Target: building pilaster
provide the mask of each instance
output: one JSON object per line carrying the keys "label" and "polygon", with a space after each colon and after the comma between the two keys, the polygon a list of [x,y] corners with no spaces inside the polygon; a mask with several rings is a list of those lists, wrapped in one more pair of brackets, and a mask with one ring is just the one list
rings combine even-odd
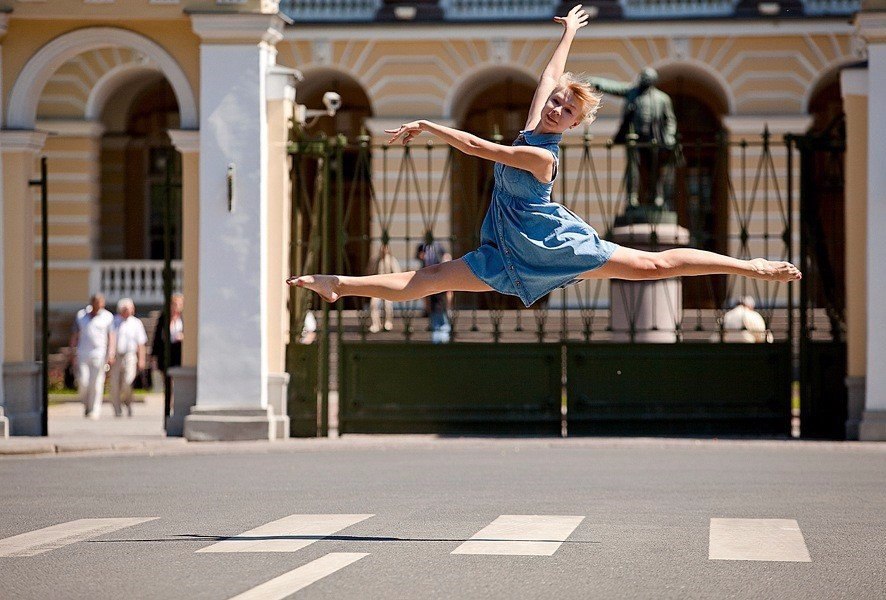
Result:
{"label": "building pilaster", "polygon": [[[886,238],[882,234],[886,226],[886,171],[882,165],[882,140],[886,138],[886,115],[879,103],[868,101],[867,173],[867,233],[866,248],[867,264],[866,271],[867,309],[867,347],[865,385],[865,406],[859,429],[859,440],[886,440],[886,371],[881,366],[886,363],[886,313],[882,309],[886,296],[886,263],[880,257],[886,256]],[[863,11],[857,14],[855,23],[859,34],[867,43],[868,65],[867,81],[868,98],[886,98],[886,11],[881,3],[879,10]]]}
{"label": "building pilaster", "polygon": [[852,440],[858,439],[860,424],[865,405],[866,344],[866,310],[867,183],[868,119],[867,70],[862,68],[847,68],[840,73],[840,81],[846,125],[845,179],[845,289],[851,292],[846,294],[847,386],[847,407],[846,438]]}
{"label": "building pilaster", "polygon": [[2,369],[3,373],[0,403],[9,422],[9,432],[13,435],[42,435],[42,406],[39,377],[39,365],[35,360],[34,332],[35,328],[34,215],[34,197],[29,183],[35,172],[35,158],[44,146],[48,134],[35,131],[1,131],[0,136],[0,160],[2,164],[2,187],[0,191],[0,210],[2,214],[1,249],[3,286],[2,313]]}

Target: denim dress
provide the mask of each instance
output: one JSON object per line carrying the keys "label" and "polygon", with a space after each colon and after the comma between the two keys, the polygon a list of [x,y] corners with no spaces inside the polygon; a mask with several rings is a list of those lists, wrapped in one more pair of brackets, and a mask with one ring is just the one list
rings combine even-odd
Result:
{"label": "denim dress", "polygon": [[[550,200],[553,183],[542,183],[527,171],[497,163],[494,168],[494,186],[491,203],[481,227],[481,246],[462,258],[476,276],[500,293],[518,296],[527,307],[555,289],[576,283],[579,274],[602,267],[618,246],[600,238],[594,229],[566,207]],[[544,134],[523,130],[513,145],[528,145],[548,149],[554,156],[554,178],[557,173],[560,134]]]}

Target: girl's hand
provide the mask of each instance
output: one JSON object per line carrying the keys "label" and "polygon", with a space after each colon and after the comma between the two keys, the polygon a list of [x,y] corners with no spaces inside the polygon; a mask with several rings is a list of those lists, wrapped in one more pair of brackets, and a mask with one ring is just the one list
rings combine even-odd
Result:
{"label": "girl's hand", "polygon": [[392,138],[388,141],[388,144],[393,143],[398,137],[403,136],[402,143],[404,146],[423,131],[421,121],[414,121],[402,125],[397,129],[386,129],[385,132],[392,134]]}
{"label": "girl's hand", "polygon": [[589,17],[587,13],[582,9],[582,5],[580,4],[572,8],[569,12],[566,17],[555,16],[554,19],[556,22],[560,23],[568,30],[575,31],[587,25]]}

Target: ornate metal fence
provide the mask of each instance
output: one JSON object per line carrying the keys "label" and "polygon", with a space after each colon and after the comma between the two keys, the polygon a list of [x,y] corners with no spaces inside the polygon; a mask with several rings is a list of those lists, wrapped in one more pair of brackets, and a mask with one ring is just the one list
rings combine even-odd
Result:
{"label": "ornate metal fence", "polygon": [[[340,431],[405,431],[494,430],[496,425],[533,421],[532,431],[577,431],[783,434],[789,431],[795,298],[791,286],[730,276],[710,276],[650,284],[625,284],[593,279],[551,293],[529,309],[502,295],[454,293],[440,299],[449,331],[441,338],[426,300],[394,303],[392,316],[373,317],[385,304],[349,297],[330,307],[294,292],[294,332],[300,329],[306,301],[320,314],[318,385],[338,374]],[[645,152],[657,155],[663,149],[635,143],[624,146],[586,136],[561,144],[560,174],[553,197],[584,218],[605,237],[652,250],[688,245],[747,258],[793,259],[797,252],[798,228],[794,198],[798,167],[785,141],[764,134],[742,141],[709,140],[671,149],[641,189],[656,190],[659,173],[673,182],[660,207],[631,181],[629,165]],[[374,145],[367,136],[354,140],[320,140],[295,146],[293,156],[295,222],[293,264],[297,273],[326,272],[360,276],[376,268],[385,248],[404,271],[420,268],[419,244],[457,257],[475,247],[492,188],[490,165],[434,143],[399,146]],[[727,313],[742,296],[752,297],[766,329],[752,332],[730,329]],[[640,341],[664,340],[642,350],[646,368],[636,369]],[[581,363],[603,364],[607,355],[611,369],[586,369]],[[448,346],[428,343],[434,339],[448,339]],[[559,357],[553,372],[551,355]]]}

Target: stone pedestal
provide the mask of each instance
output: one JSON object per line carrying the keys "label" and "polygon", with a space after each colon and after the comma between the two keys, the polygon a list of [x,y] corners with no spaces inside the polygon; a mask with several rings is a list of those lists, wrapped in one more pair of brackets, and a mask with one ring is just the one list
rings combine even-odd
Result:
{"label": "stone pedestal", "polygon": [[3,378],[5,405],[5,414],[9,421],[9,431],[10,435],[33,436],[42,436],[42,400],[40,392],[40,367],[38,362],[25,362],[23,363],[4,363],[3,368]]}
{"label": "stone pedestal", "polygon": [[268,404],[273,412],[274,439],[287,439],[290,435],[290,419],[287,413],[288,384],[291,376],[287,373],[268,373]]}
{"label": "stone pedestal", "polygon": [[[642,281],[611,280],[610,287],[611,324],[614,340],[621,341],[672,343],[677,341],[676,326],[682,318],[682,284],[678,278],[664,280]],[[675,223],[635,223],[613,229],[612,239],[615,243],[640,250],[657,251],[686,246],[689,241],[689,231]]]}
{"label": "stone pedestal", "polygon": [[865,402],[865,377],[851,376],[846,378],[845,382],[847,389],[847,419],[845,424],[846,440],[859,440],[860,424],[864,410]]}
{"label": "stone pedestal", "polygon": [[231,408],[204,408],[195,405],[184,421],[184,437],[189,441],[230,441],[271,440],[276,439],[277,423],[271,407],[254,409],[246,408],[241,409]]}
{"label": "stone pedestal", "polygon": [[9,420],[4,415],[4,411],[3,407],[0,407],[0,439],[5,439],[9,437]]}
{"label": "stone pedestal", "polygon": [[865,410],[862,415],[861,423],[859,425],[859,434],[858,439],[862,441],[882,441],[886,440],[886,411],[882,410]]}
{"label": "stone pedestal", "polygon": [[166,437],[182,437],[184,433],[184,425],[185,417],[190,414],[192,408],[196,405],[197,393],[197,373],[195,367],[173,367],[168,370],[172,384],[172,414],[168,418],[166,424]]}

